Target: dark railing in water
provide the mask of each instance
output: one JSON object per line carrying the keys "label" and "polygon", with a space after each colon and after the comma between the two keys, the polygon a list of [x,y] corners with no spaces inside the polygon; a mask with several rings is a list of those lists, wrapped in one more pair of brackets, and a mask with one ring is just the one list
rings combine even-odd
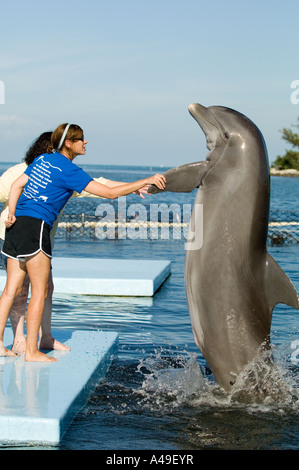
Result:
{"label": "dark railing in water", "polygon": [[[169,211],[158,215],[153,221],[148,210],[145,215],[135,213],[135,216],[118,217],[118,213],[115,211],[110,218],[105,212],[102,216],[95,215],[95,211],[86,210],[79,213],[72,213],[65,211],[59,221],[56,237],[77,238],[75,237],[110,239],[125,238],[126,230],[134,234],[134,239],[143,238],[155,239],[158,238],[164,238],[179,239],[187,236],[190,214],[182,214]],[[268,243],[274,245],[295,244],[299,243],[299,211],[288,211],[272,210],[270,212],[268,234]],[[83,208],[80,204],[81,211]]]}

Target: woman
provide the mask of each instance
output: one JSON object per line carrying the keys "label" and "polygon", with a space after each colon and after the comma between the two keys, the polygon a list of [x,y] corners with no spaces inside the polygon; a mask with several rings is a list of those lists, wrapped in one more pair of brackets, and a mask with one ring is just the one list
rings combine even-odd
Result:
{"label": "woman", "polygon": [[[47,151],[51,143],[52,132],[44,132],[37,138],[32,143],[27,151],[23,162],[12,166],[1,175],[0,180],[0,200],[3,204],[2,210],[0,216],[0,245],[2,250],[5,237],[5,221],[8,215],[8,199],[12,183],[19,177],[34,160],[34,159]],[[27,274],[25,278],[21,292],[16,297],[10,311],[10,318],[14,336],[12,351],[19,353],[24,353],[26,346],[26,339],[24,334],[25,318],[29,289],[29,279]],[[39,345],[40,349],[69,350],[69,347],[59,342],[52,336],[51,329],[52,302],[53,288],[52,269],[49,279],[47,295],[39,336]],[[51,230],[50,234],[52,250],[54,245],[54,239],[57,229],[59,219],[62,214],[62,209]],[[123,184],[100,177],[94,180],[109,186],[119,184]],[[80,193],[74,192],[72,197],[96,197],[84,191]],[[5,258],[1,264],[6,267],[6,257],[0,254],[1,258]]]}
{"label": "woman", "polygon": [[[27,151],[25,156],[24,161],[11,167],[2,174],[0,178],[0,200],[3,204],[0,219],[0,241],[2,250],[5,237],[5,221],[8,215],[8,200],[10,189],[12,184],[19,176],[23,174],[26,169],[33,161],[37,157],[47,150],[51,142],[51,138],[52,132],[44,132],[33,142]],[[14,339],[12,349],[16,352],[24,352],[26,341],[24,334],[25,315],[29,290],[29,278],[26,274],[22,289],[19,294],[14,300],[13,304],[10,311],[10,319],[14,335]],[[54,339],[51,334],[51,321],[52,303],[53,283],[52,276],[50,273],[47,297],[45,301],[45,316],[50,318],[44,321],[45,326],[40,333],[40,341],[42,341],[42,348],[51,349],[68,350],[69,348]],[[6,268],[6,258],[4,262]]]}
{"label": "woman", "polygon": [[9,198],[9,213],[6,223],[7,227],[5,241],[2,252],[7,256],[7,278],[6,285],[0,299],[0,354],[7,356],[14,356],[13,352],[6,349],[3,344],[3,336],[9,312],[15,296],[21,290],[27,271],[31,285],[31,296],[27,310],[27,335],[25,357],[25,361],[52,362],[57,360],[40,352],[37,346],[38,333],[42,318],[48,283],[52,253],[50,239],[50,230],[59,213],[74,191],[80,192],[84,190],[96,196],[112,199],[132,193],[145,190],[149,184],[155,184],[162,190],[165,186],[165,177],[159,174],[131,183],[127,183],[109,187],[95,181],[84,171],[75,165],[73,161],[77,155],[85,155],[87,142],[84,138],[83,131],[79,126],[72,124],[62,124],[53,132],[51,140],[52,145],[48,150],[53,153],[40,155],[13,184],[11,190]]}

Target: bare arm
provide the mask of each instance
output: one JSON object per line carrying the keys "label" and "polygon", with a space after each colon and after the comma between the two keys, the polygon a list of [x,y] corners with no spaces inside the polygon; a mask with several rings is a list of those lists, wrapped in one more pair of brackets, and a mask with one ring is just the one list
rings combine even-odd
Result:
{"label": "bare arm", "polygon": [[[72,197],[73,198],[100,198],[100,196],[96,196],[90,193],[85,190],[83,190],[83,191],[79,193],[76,191],[73,192]],[[100,177],[98,178],[94,178],[95,181],[104,185],[109,186],[109,184],[108,184],[110,180],[105,179],[107,178]]]}
{"label": "bare arm", "polygon": [[24,162],[14,165],[8,169],[1,175],[0,180],[0,202],[8,202],[9,194],[11,186],[12,183],[24,172],[28,165]]}
{"label": "bare arm", "polygon": [[154,175],[154,176],[141,180],[131,183],[120,183],[115,186],[108,186],[98,183],[93,180],[86,186],[85,191],[98,196],[110,199],[115,199],[120,196],[124,196],[140,190],[146,186],[151,184],[156,185],[159,189],[163,189],[165,186],[165,176],[158,174]]}
{"label": "bare arm", "polygon": [[9,195],[9,211],[8,218],[5,222],[5,225],[8,227],[12,226],[16,220],[15,215],[16,206],[19,198],[22,193],[24,187],[28,181],[29,177],[25,174],[23,174],[13,182]]}
{"label": "bare arm", "polygon": [[[98,178],[94,178],[94,182],[95,181],[109,187],[113,187],[122,185],[127,184],[126,182],[122,182],[111,180],[106,179],[102,177]],[[80,193],[74,191],[72,197],[81,198],[102,198],[104,197],[98,196],[84,190]],[[135,192],[137,194],[141,197],[144,198],[143,193],[144,193],[148,194],[146,189],[142,189]]]}
{"label": "bare arm", "polygon": [[[126,182],[122,182],[111,180],[106,180],[106,182],[104,183],[106,186],[113,187],[121,185],[127,184]],[[145,187],[133,192],[138,195],[142,198],[144,198],[143,193],[148,194],[147,191],[147,187]]]}

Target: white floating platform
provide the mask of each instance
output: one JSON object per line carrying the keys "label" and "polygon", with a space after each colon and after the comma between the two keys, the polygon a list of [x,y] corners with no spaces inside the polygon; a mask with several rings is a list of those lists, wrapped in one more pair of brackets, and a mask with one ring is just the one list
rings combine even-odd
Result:
{"label": "white floating platform", "polygon": [[79,258],[57,258],[53,257],[52,265],[55,288],[55,293],[67,293],[110,296],[153,296],[156,291],[162,284],[169,275],[171,270],[171,265],[170,261],[151,260],[142,260]]}
{"label": "white floating platform", "polygon": [[[170,274],[171,270],[171,261],[149,260],[142,260],[79,258],[69,258],[53,257],[52,263],[53,269],[54,287],[54,293],[66,293],[109,296],[147,296],[151,297],[163,283]],[[0,271],[0,289],[3,290],[6,280],[6,271]]]}
{"label": "white floating platform", "polygon": [[[39,444],[57,445],[60,441],[63,434],[77,413],[86,403],[91,392],[99,381],[106,373],[113,357],[117,352],[117,342],[118,336],[116,332],[82,330],[73,332],[57,330],[52,335],[57,339],[71,347],[71,352],[47,351],[49,355],[57,358],[58,362],[48,364],[42,363],[31,363],[25,362],[24,357],[10,358],[0,357],[0,444],[8,443]],[[4,338],[4,342],[9,348],[13,339],[11,329],[6,328]]]}

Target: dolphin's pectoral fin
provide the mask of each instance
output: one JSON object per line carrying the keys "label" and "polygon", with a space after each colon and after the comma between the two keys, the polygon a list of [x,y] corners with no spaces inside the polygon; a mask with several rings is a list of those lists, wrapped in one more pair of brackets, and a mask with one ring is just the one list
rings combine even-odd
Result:
{"label": "dolphin's pectoral fin", "polygon": [[199,186],[201,182],[203,177],[208,169],[208,162],[196,162],[194,163],[186,164],[169,170],[164,173],[166,180],[166,185],[164,190],[161,190],[154,185],[151,185],[148,190],[148,193],[155,194],[163,191],[178,192],[190,192]]}
{"label": "dolphin's pectoral fin", "polygon": [[285,273],[277,263],[272,257],[271,255],[267,254],[267,266],[268,274],[267,278],[268,282],[267,288],[268,298],[273,307],[278,303],[282,303],[292,307],[299,310],[299,298],[295,287]]}

